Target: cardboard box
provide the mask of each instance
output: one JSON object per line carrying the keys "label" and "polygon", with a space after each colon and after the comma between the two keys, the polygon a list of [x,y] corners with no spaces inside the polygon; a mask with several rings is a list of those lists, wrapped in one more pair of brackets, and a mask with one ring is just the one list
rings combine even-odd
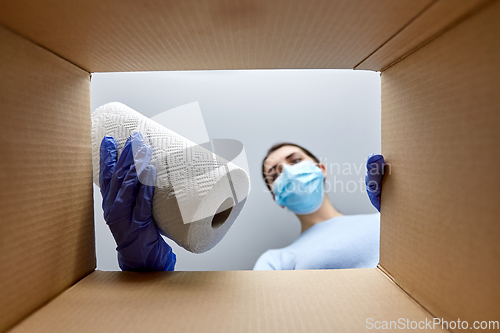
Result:
{"label": "cardboard box", "polygon": [[[290,0],[266,1],[140,1],[96,0],[76,1],[20,0],[0,2],[0,99],[1,115],[0,210],[1,264],[0,331],[84,331],[323,332],[358,332],[392,321],[420,324],[438,318],[453,322],[500,321],[500,206],[499,202],[500,128],[499,59],[500,1],[409,0],[351,1]],[[275,68],[346,68],[382,71],[382,152],[391,166],[391,175],[384,180],[381,217],[381,254],[379,268],[350,270],[189,272],[161,272],[148,274],[95,271],[90,126],[90,81],[92,72],[217,69],[271,69]]]}

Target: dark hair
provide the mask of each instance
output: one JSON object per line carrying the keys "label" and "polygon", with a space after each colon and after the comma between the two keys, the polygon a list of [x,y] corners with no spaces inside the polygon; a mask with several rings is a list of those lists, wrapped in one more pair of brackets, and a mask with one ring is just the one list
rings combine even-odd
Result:
{"label": "dark hair", "polygon": [[271,188],[266,176],[265,167],[265,162],[268,157],[271,153],[284,146],[293,146],[301,149],[305,154],[313,159],[316,163],[320,162],[317,157],[313,155],[310,151],[296,144],[288,142],[283,142],[274,145],[269,149],[267,153],[262,162],[262,175],[268,189],[271,191]]}

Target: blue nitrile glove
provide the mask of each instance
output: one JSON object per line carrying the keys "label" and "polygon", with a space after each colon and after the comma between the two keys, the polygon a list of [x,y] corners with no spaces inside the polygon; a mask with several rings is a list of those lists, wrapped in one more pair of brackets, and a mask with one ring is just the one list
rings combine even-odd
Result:
{"label": "blue nitrile glove", "polygon": [[382,155],[370,154],[368,157],[366,167],[367,165],[367,172],[365,178],[367,192],[371,202],[376,209],[380,212],[380,206],[382,182],[384,174],[384,169],[385,163],[384,159]]}
{"label": "blue nitrile glove", "polygon": [[144,143],[142,135],[138,132],[129,137],[117,162],[117,144],[113,137],[105,136],[101,142],[100,151],[100,172],[99,176],[100,188],[103,199],[104,218],[110,229],[117,243],[118,259],[120,268],[125,271],[173,271],[176,263],[176,257],[171,248],[161,237],[152,217],[152,200],[156,175],[156,169],[149,164],[152,154],[152,148]]}

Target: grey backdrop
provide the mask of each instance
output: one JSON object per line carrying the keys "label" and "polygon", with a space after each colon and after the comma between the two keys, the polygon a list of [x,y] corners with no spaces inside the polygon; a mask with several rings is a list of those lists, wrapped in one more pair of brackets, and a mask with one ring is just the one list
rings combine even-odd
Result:
{"label": "grey backdrop", "polygon": [[[176,270],[233,270],[252,269],[257,258],[267,249],[285,247],[300,235],[300,224],[295,215],[280,208],[266,191],[261,175],[261,162],[267,150],[272,144],[283,141],[290,141],[304,146],[324,162],[329,173],[327,178],[333,186],[328,194],[334,206],[343,214],[376,213],[369,201],[362,185],[365,170],[363,166],[369,153],[374,152],[379,153],[381,145],[380,77],[378,72],[343,70],[254,70],[250,71],[198,71],[131,73],[94,73],[91,82],[92,110],[108,102],[119,101],[150,117],[172,108],[198,100],[210,139],[235,139],[243,143],[247,157],[251,180],[251,192],[243,210],[223,240],[211,250],[202,254],[192,254],[167,239],[177,256]],[[116,244],[103,218],[101,205],[102,199],[98,187],[94,186],[96,242],[98,270],[119,270],[116,254]]]}

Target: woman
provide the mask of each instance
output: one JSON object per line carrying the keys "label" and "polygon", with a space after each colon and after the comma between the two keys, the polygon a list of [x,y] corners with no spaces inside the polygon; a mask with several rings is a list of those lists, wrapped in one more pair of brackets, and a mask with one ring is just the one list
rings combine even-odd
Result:
{"label": "woman", "polygon": [[[378,219],[376,215],[343,216],[332,206],[323,192],[323,179],[326,175],[325,168],[310,152],[291,143],[271,148],[264,162],[277,164],[262,170],[269,173],[268,186],[275,188],[273,195],[281,205],[296,212],[302,224],[302,234],[293,246],[284,249],[267,251],[256,264],[256,269],[299,269],[305,267],[325,268],[335,264],[332,268],[371,267],[378,261]],[[104,218],[112,233],[117,245],[119,267],[125,271],[174,271],[176,262],[176,257],[171,248],[163,239],[153,220],[151,209],[156,173],[155,167],[149,164],[152,156],[152,148],[145,143],[141,133],[136,132],[129,137],[119,157],[117,143],[112,137],[104,136],[100,148],[100,169],[99,180],[103,203]],[[284,179],[283,185],[310,179],[319,191],[313,191],[306,195],[296,196],[295,192],[289,192],[290,186],[283,188],[275,186]],[[367,174],[367,185],[373,185],[374,190],[368,192],[375,206],[379,205],[381,176]],[[320,230],[334,234],[317,237]],[[324,245],[311,244],[317,240],[323,240]],[[306,167],[302,167],[300,161],[306,161]],[[376,163],[383,163],[383,159],[378,159]],[[367,230],[355,230],[361,228],[366,226]],[[357,232],[349,236],[348,232]],[[318,166],[311,167],[311,163]],[[377,251],[375,255],[375,242]]]}
{"label": "woman", "polygon": [[[280,143],[270,148],[262,163],[262,172],[264,180],[274,200],[278,205],[295,213],[301,224],[301,234],[293,243],[284,248],[268,250],[260,256],[255,265],[253,270],[327,269],[354,268],[368,268],[377,266],[379,258],[380,214],[343,215],[331,204],[325,192],[324,185],[327,175],[325,166],[307,149],[292,143]],[[381,155],[370,155],[367,165],[368,169],[366,179],[368,193],[373,204],[380,210],[380,187],[382,179],[384,162]]]}

